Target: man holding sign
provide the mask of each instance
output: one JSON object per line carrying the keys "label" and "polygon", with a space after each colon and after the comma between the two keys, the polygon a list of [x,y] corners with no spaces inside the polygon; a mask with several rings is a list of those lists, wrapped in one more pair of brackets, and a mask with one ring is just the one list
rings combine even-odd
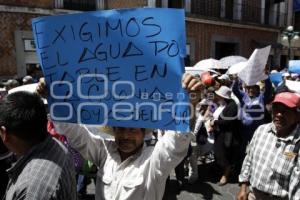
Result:
{"label": "man holding sign", "polygon": [[[76,149],[85,159],[90,160],[98,167],[96,190],[96,199],[147,199],[151,200],[158,199],[162,199],[164,192],[166,180],[172,169],[176,167],[187,154],[188,146],[193,136],[191,133],[181,133],[173,131],[167,131],[161,140],[158,141],[156,145],[148,145],[144,143],[145,128],[113,127],[114,141],[109,140],[105,140],[92,134],[85,126],[76,124],[66,123],[55,123],[56,130],[67,137],[72,147]],[[182,80],[182,86],[192,93],[201,90],[202,84],[199,80],[189,74],[185,74]],[[38,90],[39,93],[44,93],[45,87],[44,83],[40,82]],[[191,102],[194,109],[200,98],[195,98]]]}
{"label": "man holding sign", "polygon": [[[184,70],[183,63],[185,52],[184,10],[170,9],[134,9],[130,10],[116,10],[101,12],[92,12],[80,14],[38,18],[33,20],[33,28],[37,49],[50,95],[48,99],[51,117],[58,132],[66,136],[72,147],[82,154],[85,159],[90,160],[98,166],[98,171],[96,191],[96,199],[162,199],[166,180],[170,172],[185,156],[192,135],[188,134],[191,126],[190,122],[194,117],[194,106],[190,104],[189,99],[193,100],[192,104],[197,103],[199,99],[198,95],[190,92],[198,92],[202,87],[201,81],[190,75],[182,76]],[[108,141],[91,134],[86,127],[79,124],[86,124],[107,125],[113,128],[114,141]],[[168,130],[162,139],[154,146],[143,143],[147,128]],[[45,84],[40,84],[39,93],[45,89]]]}

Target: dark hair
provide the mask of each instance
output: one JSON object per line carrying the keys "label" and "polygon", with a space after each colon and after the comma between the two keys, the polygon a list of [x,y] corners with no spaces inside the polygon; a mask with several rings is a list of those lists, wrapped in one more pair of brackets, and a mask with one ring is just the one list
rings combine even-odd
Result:
{"label": "dark hair", "polygon": [[13,134],[19,138],[23,140],[28,142],[35,141],[43,141],[47,134],[47,114],[43,103],[41,99],[38,95],[25,92],[16,92],[5,97],[0,103],[0,126],[4,126],[6,129],[8,134]]}
{"label": "dark hair", "polygon": [[280,93],[287,92],[292,92],[285,84],[284,82],[283,84],[277,87],[275,91],[275,95]]}

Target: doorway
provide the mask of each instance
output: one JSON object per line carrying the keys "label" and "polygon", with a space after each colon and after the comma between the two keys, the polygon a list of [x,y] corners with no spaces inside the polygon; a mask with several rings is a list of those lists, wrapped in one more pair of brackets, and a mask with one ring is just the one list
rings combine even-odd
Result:
{"label": "doorway", "polygon": [[215,42],[215,57],[216,59],[220,59],[227,56],[234,55],[238,55],[238,43],[222,42]]}

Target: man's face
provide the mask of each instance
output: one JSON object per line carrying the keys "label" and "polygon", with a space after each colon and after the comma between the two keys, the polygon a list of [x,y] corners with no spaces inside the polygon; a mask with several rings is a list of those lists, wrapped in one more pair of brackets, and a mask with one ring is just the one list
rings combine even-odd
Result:
{"label": "man's face", "polygon": [[258,96],[260,91],[259,92],[259,87],[255,86],[247,86],[246,89],[246,91],[250,98],[257,97]]}
{"label": "man's face", "polygon": [[287,130],[288,129],[295,125],[295,124],[299,122],[299,115],[296,110],[296,108],[293,109],[288,107],[283,104],[279,103],[274,103],[272,106],[272,112],[273,122],[275,126],[277,131]]}
{"label": "man's face", "polygon": [[143,130],[139,128],[130,128],[116,127],[114,128],[115,136],[115,140],[117,144],[120,151],[126,153],[130,153],[135,151],[142,146],[144,139],[145,134]]}

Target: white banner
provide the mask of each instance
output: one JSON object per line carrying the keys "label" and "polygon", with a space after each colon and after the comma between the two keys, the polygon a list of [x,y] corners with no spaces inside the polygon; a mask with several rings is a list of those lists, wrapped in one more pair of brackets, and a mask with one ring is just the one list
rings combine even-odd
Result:
{"label": "white banner", "polygon": [[255,49],[251,56],[247,62],[247,66],[237,74],[242,81],[246,82],[244,83],[249,86],[254,85],[259,81],[267,79],[268,76],[265,73],[265,68],[268,58],[270,52],[271,46],[267,46],[267,47],[260,49]]}

